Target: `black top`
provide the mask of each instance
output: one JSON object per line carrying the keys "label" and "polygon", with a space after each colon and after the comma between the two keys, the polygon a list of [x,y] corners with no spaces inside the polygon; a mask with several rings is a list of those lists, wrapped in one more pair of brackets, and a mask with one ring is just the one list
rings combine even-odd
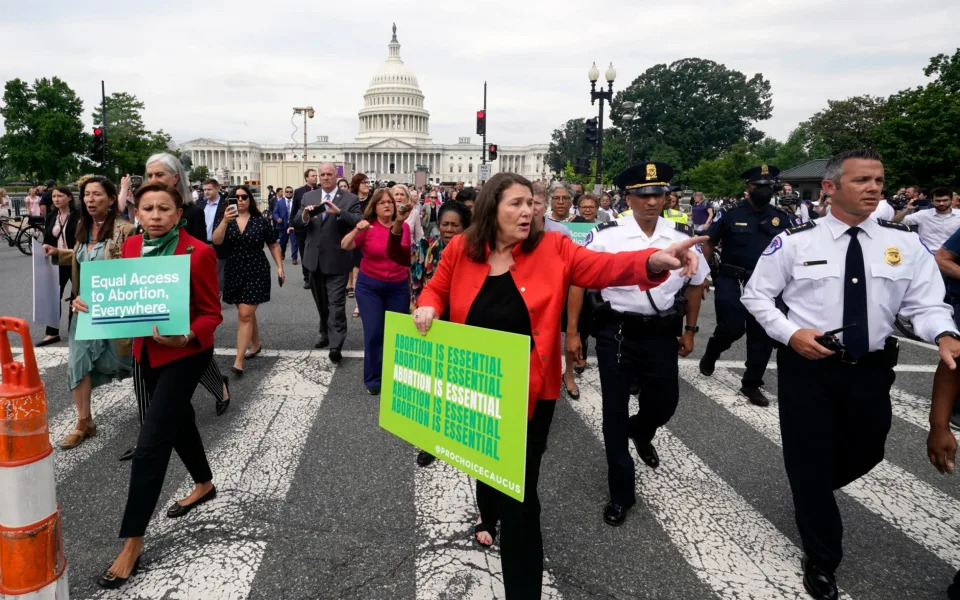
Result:
{"label": "black top", "polygon": [[[76,226],[79,219],[79,211],[74,209],[68,216],[65,225],[61,230],[60,235],[64,237],[67,249],[73,249],[76,242],[75,236]],[[43,243],[57,248],[58,237],[53,234],[54,227],[59,217],[59,211],[48,212],[45,222]]]}
{"label": "black top", "polygon": [[580,215],[576,215],[570,222],[579,223],[597,223],[596,218],[592,221],[588,221]]}
{"label": "black top", "polygon": [[741,201],[732,208],[722,211],[719,220],[715,219],[706,232],[710,239],[711,244],[722,244],[721,262],[727,264],[746,269],[754,269],[762,253],[777,234],[800,223],[798,217],[770,204],[759,210],[754,209],[747,201]]}
{"label": "black top", "polygon": [[236,304],[240,303],[257,305],[270,301],[271,281],[271,268],[263,247],[277,243],[277,232],[272,223],[265,218],[251,215],[242,233],[236,221],[230,222],[227,226],[223,245],[227,257],[224,269],[224,278],[223,301],[228,304]]}
{"label": "black top", "polygon": [[498,276],[488,275],[469,311],[464,324],[473,326],[530,336],[532,332],[532,327],[527,307],[509,271]]}

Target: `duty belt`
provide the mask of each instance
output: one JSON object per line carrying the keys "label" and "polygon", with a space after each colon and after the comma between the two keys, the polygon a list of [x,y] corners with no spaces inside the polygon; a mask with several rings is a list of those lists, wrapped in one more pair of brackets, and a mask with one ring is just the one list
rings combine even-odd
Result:
{"label": "duty belt", "polygon": [[724,263],[719,266],[719,274],[733,277],[741,281],[745,281],[749,279],[752,274],[753,270],[744,268],[729,264]]}
{"label": "duty belt", "polygon": [[618,326],[623,335],[633,338],[651,337],[668,335],[678,337],[682,334],[682,324],[683,314],[674,310],[657,315],[644,315],[639,313],[623,312],[608,308],[599,318],[602,327],[613,325]]}

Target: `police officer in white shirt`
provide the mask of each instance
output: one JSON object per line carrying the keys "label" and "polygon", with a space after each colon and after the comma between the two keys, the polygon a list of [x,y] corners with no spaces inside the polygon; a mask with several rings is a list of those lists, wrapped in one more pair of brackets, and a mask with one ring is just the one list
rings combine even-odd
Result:
{"label": "police officer in white shirt", "polygon": [[[791,229],[775,237],[761,257],[742,297],[742,302],[773,339],[783,345],[778,353],[779,414],[785,465],[792,491],[798,527],[804,551],[803,583],[810,596],[820,599],[837,599],[837,588],[834,573],[842,558],[842,523],[833,492],[864,475],[883,459],[885,440],[891,424],[891,388],[897,351],[893,322],[898,312],[911,319],[918,336],[938,344],[941,358],[953,368],[960,346],[949,307],[943,302],[944,286],[932,255],[906,226],[870,218],[879,200],[885,172],[879,154],[868,148],[841,153],[828,161],[822,186],[833,197],[831,214]],[[775,302],[780,294],[789,311],[782,313]],[[819,336],[842,327],[842,331],[829,340]]]}
{"label": "police officer in white shirt", "polygon": [[[628,438],[632,439],[642,460],[653,469],[659,465],[659,458],[652,442],[657,429],[666,424],[675,412],[679,397],[678,356],[688,356],[693,349],[702,295],[702,286],[710,270],[701,253],[697,270],[692,278],[681,277],[677,270],[658,287],[642,293],[635,285],[602,289],[599,300],[592,291],[597,306],[593,312],[596,349],[603,400],[603,435],[607,458],[610,499],[604,511],[604,521],[611,526],[621,525],[635,501],[634,462],[629,452]],[[662,218],[668,183],[674,172],[670,166],[662,163],[643,163],[626,169],[616,177],[615,183],[626,192],[633,211],[631,216],[599,225],[587,238],[586,247],[596,251],[615,252],[669,247],[672,243],[689,239],[694,233],[691,226]],[[640,376],[639,413],[628,415],[629,387],[634,376]]]}
{"label": "police officer in white shirt", "polygon": [[960,211],[952,209],[952,192],[948,188],[940,187],[931,191],[933,209],[925,209],[907,214],[913,207],[912,200],[904,210],[898,212],[893,220],[916,228],[920,238],[931,252],[936,252],[950,236],[960,228]]}

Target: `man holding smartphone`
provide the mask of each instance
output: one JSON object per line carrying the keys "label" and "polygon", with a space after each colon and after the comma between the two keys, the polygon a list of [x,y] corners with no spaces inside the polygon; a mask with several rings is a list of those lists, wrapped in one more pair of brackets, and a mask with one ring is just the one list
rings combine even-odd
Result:
{"label": "man holding smartphone", "polygon": [[219,292],[222,297],[224,286],[224,269],[227,257],[227,250],[222,246],[213,245],[213,232],[215,228],[223,218],[224,212],[227,204],[220,193],[220,185],[216,179],[208,178],[202,184],[203,203],[201,205],[204,215],[206,230],[206,240],[208,244],[212,245],[217,255],[217,276]]}

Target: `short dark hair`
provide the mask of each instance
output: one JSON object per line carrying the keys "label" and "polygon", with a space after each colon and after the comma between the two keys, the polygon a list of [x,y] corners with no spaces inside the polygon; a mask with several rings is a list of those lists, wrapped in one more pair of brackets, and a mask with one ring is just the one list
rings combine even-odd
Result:
{"label": "short dark hair", "polygon": [[[521,175],[511,173],[499,173],[490,178],[483,187],[475,204],[473,221],[464,234],[467,257],[480,264],[487,260],[487,247],[495,247],[498,228],[497,216],[499,204],[506,189],[517,184],[524,186],[532,193],[532,183]],[[521,243],[521,251],[529,253],[534,250],[542,238],[543,232],[539,219],[532,219],[529,236]]]}
{"label": "short dark hair", "polygon": [[465,187],[457,193],[457,196],[456,200],[462,203],[468,201],[475,201],[477,196],[476,189],[472,187]]}
{"label": "short dark hair", "polygon": [[138,188],[134,195],[134,200],[135,206],[139,206],[140,200],[146,193],[157,192],[165,192],[169,194],[173,200],[176,208],[183,209],[183,199],[179,191],[176,187],[169,187],[159,181],[155,181],[146,184]]}
{"label": "short dark hair", "polygon": [[367,175],[358,171],[352,178],[349,185],[350,192],[355,195],[359,195],[359,186],[361,182],[368,179]]}
{"label": "short dark hair", "polygon": [[585,200],[594,202],[595,208],[599,208],[599,201],[596,195],[589,193],[584,193],[579,200],[578,206]]}
{"label": "short dark hair", "polygon": [[55,187],[53,191],[56,191],[62,194],[68,196],[69,200],[68,204],[70,211],[74,211],[76,209],[76,205],[73,193],[69,187],[65,186],[58,186],[60,187]]}
{"label": "short dark hair", "polygon": [[950,197],[952,196],[952,192],[949,188],[945,187],[936,187],[930,191],[930,196],[935,198],[937,197],[941,197],[945,196]]}
{"label": "short dark hair", "polygon": [[317,172],[317,169],[311,168],[309,168],[304,171],[304,180],[306,180],[311,172]]}
{"label": "short dark hair", "polygon": [[463,203],[458,200],[445,202],[438,211],[437,220],[438,223],[442,221],[443,215],[448,212],[456,212],[460,217],[462,226],[464,230],[470,226],[471,216],[471,211]]}
{"label": "short dark hair", "polygon": [[839,186],[841,177],[843,173],[843,165],[846,160],[854,159],[882,161],[882,157],[875,149],[868,147],[861,147],[836,154],[829,159],[825,168],[823,179],[833,181],[835,185]]}
{"label": "short dark hair", "polygon": [[212,185],[216,187],[220,187],[219,181],[217,179],[213,178],[208,178],[204,180],[203,179],[202,185]]}
{"label": "short dark hair", "polygon": [[393,214],[394,220],[397,217],[396,202],[390,188],[378,188],[372,195],[371,200],[367,204],[364,210],[363,219],[373,224],[377,219],[376,206],[384,194],[388,195],[393,202],[394,211]]}
{"label": "short dark hair", "polygon": [[288,190],[292,192],[294,191],[292,187],[293,186],[287,186],[284,188],[284,192],[286,192]]}

